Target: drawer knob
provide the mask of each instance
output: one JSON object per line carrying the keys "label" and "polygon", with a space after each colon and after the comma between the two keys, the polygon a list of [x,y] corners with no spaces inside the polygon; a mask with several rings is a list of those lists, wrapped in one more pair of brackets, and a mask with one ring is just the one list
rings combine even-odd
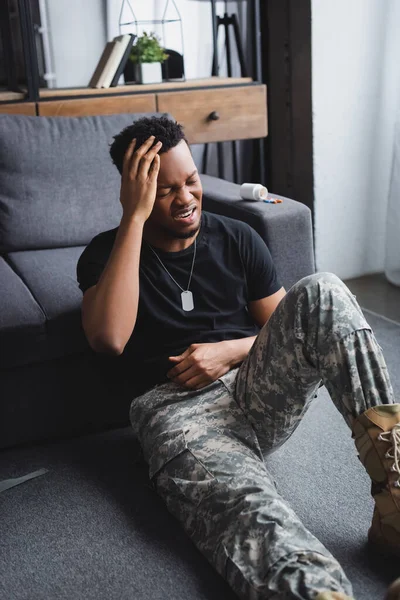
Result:
{"label": "drawer knob", "polygon": [[209,120],[216,121],[220,119],[220,116],[218,112],[214,111],[210,113],[208,117]]}

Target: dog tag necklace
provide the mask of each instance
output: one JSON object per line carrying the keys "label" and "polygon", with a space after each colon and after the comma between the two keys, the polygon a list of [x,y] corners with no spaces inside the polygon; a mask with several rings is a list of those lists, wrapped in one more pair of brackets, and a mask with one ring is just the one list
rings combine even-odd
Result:
{"label": "dog tag necklace", "polygon": [[196,254],[196,239],[195,237],[194,247],[194,251],[191,269],[190,275],[186,291],[183,289],[172,276],[167,269],[157,254],[151,246],[147,244],[154,254],[164,269],[177,286],[182,290],[181,295],[181,301],[183,310],[188,312],[194,309],[193,294],[189,289],[191,281],[194,265]]}

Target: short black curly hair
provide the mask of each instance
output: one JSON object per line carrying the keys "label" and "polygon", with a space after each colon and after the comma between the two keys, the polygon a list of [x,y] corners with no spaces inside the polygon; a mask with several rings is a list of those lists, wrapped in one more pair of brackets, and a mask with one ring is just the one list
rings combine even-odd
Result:
{"label": "short black curly hair", "polygon": [[184,133],[181,125],[165,116],[159,117],[152,117],[142,117],[125,128],[118,134],[114,136],[114,142],[111,143],[109,151],[113,162],[117,168],[120,174],[122,174],[124,157],[129,145],[134,138],[136,139],[135,151],[152,135],[155,136],[154,144],[159,141],[163,143],[159,154],[166,152],[177,145],[182,139],[189,145]]}

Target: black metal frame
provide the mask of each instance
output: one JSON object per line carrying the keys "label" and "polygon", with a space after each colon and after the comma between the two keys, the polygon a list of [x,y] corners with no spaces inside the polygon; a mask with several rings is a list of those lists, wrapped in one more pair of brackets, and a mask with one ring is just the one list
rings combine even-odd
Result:
{"label": "black metal frame", "polygon": [[311,50],[311,0],[266,0],[261,3],[262,49],[263,81],[267,83],[268,93],[268,136],[265,141],[269,179],[269,187],[275,192],[298,200],[314,211],[313,152],[312,125],[312,102],[311,91],[312,73]]}
{"label": "black metal frame", "polygon": [[[229,15],[226,11],[223,17],[216,16],[215,4],[215,0],[212,0],[213,36],[213,45],[212,76],[218,75],[218,58],[217,54],[218,44],[218,33],[220,25],[224,27],[225,37],[225,43],[227,59],[227,71],[228,77],[232,77],[232,67],[229,25],[233,27],[234,36],[239,59],[241,75],[243,77],[247,77],[247,68],[240,36],[238,23],[236,14]],[[234,182],[238,182],[238,162],[236,141],[231,141],[233,176]],[[224,163],[222,143],[217,143],[218,171],[219,177],[223,179],[224,173]],[[208,156],[208,144],[206,144],[204,150],[202,164],[202,171],[206,173]]]}
{"label": "black metal frame", "polygon": [[39,98],[39,77],[38,64],[33,23],[29,0],[18,0],[20,18],[24,53],[24,58],[26,70],[27,84],[27,95],[26,100],[33,102],[37,102]]}
{"label": "black metal frame", "polygon": [[[253,22],[255,42],[254,47],[254,72],[256,81],[260,82],[264,82],[262,75],[262,51],[261,44],[262,36],[261,23],[260,0],[254,0],[253,5]],[[258,160],[254,160],[256,166],[258,161],[259,177],[260,181],[269,185],[268,179],[269,173],[266,162],[265,153],[265,139],[261,137],[256,145],[258,152]],[[267,106],[268,104],[268,95],[267,97]],[[257,172],[257,165],[255,169]]]}
{"label": "black metal frame", "polygon": [[13,39],[11,33],[11,24],[9,4],[8,1],[0,3],[0,25],[2,40],[3,53],[6,70],[7,86],[10,91],[19,92],[21,91],[18,83],[16,70],[14,67],[16,60]]}
{"label": "black metal frame", "polygon": [[[218,30],[220,25],[223,25],[225,29],[225,43],[227,59],[227,67],[228,77],[232,77],[231,54],[229,28],[230,24],[233,28],[237,49],[242,77],[248,76],[239,30],[236,14],[228,15],[226,11],[223,17],[216,15],[216,0],[211,0],[211,10],[213,41],[213,54],[211,76],[218,76]],[[260,0],[251,0],[253,28],[255,35],[255,43],[253,47],[254,55],[254,68],[253,79],[257,82],[262,82],[261,53],[261,33],[260,10]],[[256,179],[266,183],[266,168],[264,138],[261,138],[254,143],[257,149],[254,170]],[[223,147],[221,142],[217,143],[218,176],[224,179],[224,166]],[[237,149],[236,142],[232,140],[232,158],[233,176],[234,182],[238,182],[238,172]],[[202,164],[202,171],[206,172],[208,156],[208,145],[206,144],[204,150]]]}

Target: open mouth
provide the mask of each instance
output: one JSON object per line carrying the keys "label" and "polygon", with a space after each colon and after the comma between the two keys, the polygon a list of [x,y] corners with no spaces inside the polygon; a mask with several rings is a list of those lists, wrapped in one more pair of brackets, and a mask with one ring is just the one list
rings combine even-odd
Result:
{"label": "open mouth", "polygon": [[175,219],[173,220],[187,222],[191,220],[194,214],[196,207],[193,207],[193,208],[183,213],[180,213],[180,214],[173,217]]}

